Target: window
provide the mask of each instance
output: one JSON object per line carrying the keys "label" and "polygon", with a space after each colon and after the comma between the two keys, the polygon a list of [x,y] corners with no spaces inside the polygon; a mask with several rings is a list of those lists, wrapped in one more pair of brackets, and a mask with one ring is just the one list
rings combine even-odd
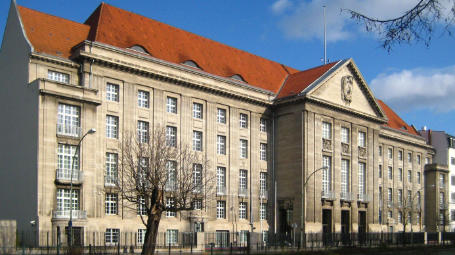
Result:
{"label": "window", "polygon": [[67,74],[55,71],[49,70],[48,71],[48,79],[51,80],[59,82],[68,84],[69,82],[69,74]]}
{"label": "window", "polygon": [[217,138],[217,154],[222,155],[226,155],[226,136],[218,135]]}
{"label": "window", "polygon": [[380,144],[378,151],[379,151],[379,156],[382,157],[383,153],[383,148]]}
{"label": "window", "polygon": [[77,137],[81,135],[80,120],[80,107],[72,105],[58,103],[57,130],[57,134],[62,135],[73,136]]}
{"label": "window", "polygon": [[194,232],[204,232],[204,222],[194,222]]}
{"label": "window", "polygon": [[149,92],[141,90],[139,90],[138,93],[138,106],[142,108],[149,108],[150,104],[150,96]]}
{"label": "window", "polygon": [[106,137],[108,138],[117,139],[118,137],[118,131],[119,119],[117,116],[107,115],[106,118]]}
{"label": "window", "polygon": [[444,192],[440,192],[439,195],[439,203],[440,209],[444,209],[445,207],[445,196]]}
{"label": "window", "polygon": [[248,141],[243,139],[240,139],[240,158],[248,158]]}
{"label": "window", "polygon": [[78,210],[80,209],[79,198],[79,190],[73,189],[72,192],[72,197],[70,194],[70,189],[64,189],[58,188],[57,191],[57,211],[65,215],[69,215],[69,211],[70,211],[72,206],[73,211],[74,210]]}
{"label": "window", "polygon": [[331,190],[331,157],[329,156],[323,156],[323,167],[327,167],[326,168],[322,170],[322,190],[325,195],[327,195]]}
{"label": "window", "polygon": [[119,233],[120,233],[119,229],[115,229],[107,228],[105,234],[105,241],[106,245],[114,245],[118,243],[119,237]]}
{"label": "window", "polygon": [[172,197],[168,197],[166,201],[166,217],[176,217],[176,213],[177,212],[173,211],[175,206],[175,199]]}
{"label": "window", "polygon": [[260,207],[259,216],[260,220],[266,220],[267,214],[266,216],[267,210],[267,203],[260,203]]}
{"label": "window", "polygon": [[398,153],[398,159],[399,161],[403,161],[403,151],[399,150]]}
{"label": "window", "polygon": [[451,210],[450,214],[451,212],[451,221],[455,221],[455,210]]}
{"label": "window", "polygon": [[196,210],[201,210],[202,208],[202,199],[194,199],[192,203],[193,205],[193,209]]}
{"label": "window", "polygon": [[358,184],[360,199],[364,200],[365,198],[366,200],[366,164],[363,162],[359,162],[358,177]]}
{"label": "window", "polygon": [[388,169],[388,179],[391,180],[393,179],[393,170],[392,166],[389,166]]}
{"label": "window", "polygon": [[217,122],[222,124],[226,124],[226,110],[221,108],[217,108]]}
{"label": "window", "polygon": [[398,213],[397,220],[399,223],[403,223],[402,217],[402,213],[400,210]]}
{"label": "window", "polygon": [[412,224],[411,212],[407,212],[407,222],[408,224]]}
{"label": "window", "polygon": [[445,188],[445,176],[444,174],[440,174],[439,177],[439,184],[440,188]]}
{"label": "window", "polygon": [[417,183],[420,184],[421,182],[421,177],[420,172],[417,172]]}
{"label": "window", "polygon": [[245,202],[240,202],[239,205],[239,219],[247,219],[247,203]]}
{"label": "window", "polygon": [[167,229],[166,232],[166,245],[169,246],[173,246],[178,244],[178,230],[174,229]]}
{"label": "window", "polygon": [[226,201],[217,201],[217,219],[225,219],[226,217],[225,211],[226,209]]}
{"label": "window", "polygon": [[260,195],[261,197],[265,197],[267,196],[266,191],[267,193],[267,173],[265,172],[260,172]]}
{"label": "window", "polygon": [[193,131],[193,150],[196,151],[202,151],[202,132],[198,131]]}
{"label": "window", "polygon": [[105,181],[105,185],[115,185],[117,184],[118,170],[118,155],[115,153],[106,153],[106,164]]}
{"label": "window", "polygon": [[218,167],[217,170],[217,195],[221,195],[225,194],[226,180],[226,168],[224,167]]}
{"label": "window", "polygon": [[392,148],[388,148],[388,156],[389,160],[392,160],[393,158],[393,149]]}
{"label": "window", "polygon": [[444,212],[440,212],[439,215],[439,225],[441,226],[445,226],[445,217]]}
{"label": "window", "polygon": [[168,161],[166,162],[167,176],[166,187],[166,191],[175,191],[177,188],[177,162],[175,161]]}
{"label": "window", "polygon": [[246,114],[240,113],[240,128],[248,128],[248,115]]}
{"label": "window", "polygon": [[145,241],[145,239],[146,229],[138,229],[137,238],[137,242],[139,245],[143,245]]}
{"label": "window", "polygon": [[267,132],[267,120],[263,118],[260,118],[260,131],[263,132]]}
{"label": "window", "polygon": [[146,215],[147,213],[146,209],[145,198],[142,196],[138,196],[137,211],[137,215]]}
{"label": "window", "polygon": [[267,144],[265,143],[260,143],[260,160],[262,160],[266,161],[267,159]]}
{"label": "window", "polygon": [[324,139],[331,140],[332,135],[331,134],[331,123],[327,122],[322,122],[322,138]]}
{"label": "window", "polygon": [[379,186],[378,197],[379,195],[378,201],[379,199],[379,208],[382,208],[383,206],[383,190],[381,186]]}
{"label": "window", "polygon": [[114,84],[110,83],[107,83],[106,88],[106,100],[111,101],[119,102],[119,85]]}
{"label": "window", "polygon": [[398,168],[398,177],[399,181],[403,181],[403,172],[402,168]]}
{"label": "window", "polygon": [[344,143],[349,144],[349,128],[345,127],[341,127],[341,142]]}
{"label": "window", "polygon": [[406,155],[408,155],[407,158],[408,158],[408,162],[411,163],[412,163],[412,153],[410,152]]}
{"label": "window", "polygon": [[420,208],[421,206],[421,195],[419,190],[417,193],[416,200],[417,208]]}
{"label": "window", "polygon": [[455,157],[451,157],[451,165],[455,165]]}
{"label": "window", "polygon": [[144,121],[138,121],[137,124],[137,131],[138,141],[141,143],[147,143],[149,139],[149,123]]}
{"label": "window", "polygon": [[417,164],[420,165],[421,163],[421,156],[419,155],[417,155]]}
{"label": "window", "polygon": [[388,188],[388,195],[387,193],[388,197],[387,197],[388,199],[388,207],[392,207],[393,205],[393,197],[392,188]]}
{"label": "window", "polygon": [[382,178],[383,172],[382,165],[379,165],[378,168],[378,174],[379,178]]}
{"label": "window", "polygon": [[177,98],[171,97],[167,97],[166,106],[166,108],[168,113],[172,113],[177,114]]}
{"label": "window", "polygon": [[400,189],[399,188],[397,196],[398,204],[400,207],[403,205],[403,191],[404,190]]}
{"label": "window", "polygon": [[407,197],[405,203],[406,201],[406,206],[411,206],[412,204],[411,198],[412,200],[412,194],[411,190],[408,190],[407,193]]}
{"label": "window", "polygon": [[193,118],[200,119],[204,118],[203,117],[203,105],[199,103],[193,103]]}
{"label": "window", "polygon": [[58,144],[57,157],[58,157],[57,168],[57,179],[64,180],[71,180],[71,169],[73,169],[72,173],[72,177],[73,181],[78,180],[79,178],[79,149],[77,154],[75,154],[77,146],[66,144]]}
{"label": "window", "polygon": [[410,183],[412,183],[412,171],[410,170],[408,170],[407,181]]}
{"label": "window", "polygon": [[193,164],[193,181],[194,191],[198,193],[202,192],[203,185],[202,180],[202,165],[200,164]]}
{"label": "window", "polygon": [[427,157],[425,159],[425,164],[430,164],[430,159],[431,158]]}
{"label": "window", "polygon": [[388,211],[388,218],[391,219],[393,218],[393,214],[392,211]]}
{"label": "window", "polygon": [[366,133],[361,131],[359,131],[358,136],[358,146],[362,147],[366,147]]}
{"label": "window", "polygon": [[349,184],[350,174],[349,167],[350,165],[349,160],[343,159],[341,161],[341,198],[347,199],[347,193],[348,195],[350,185]]}
{"label": "window", "polygon": [[177,128],[173,126],[166,126],[166,144],[171,147],[176,147],[177,145]]}
{"label": "window", "polygon": [[451,178],[451,185],[454,186],[455,186],[455,175],[452,175]]}
{"label": "window", "polygon": [[118,195],[113,193],[106,193],[105,198],[105,214],[108,215],[116,215],[117,213]]}
{"label": "window", "polygon": [[241,246],[246,247],[248,244],[248,232],[250,231],[246,230],[241,230],[239,236],[239,241]]}
{"label": "window", "polygon": [[239,195],[247,196],[247,189],[248,188],[247,184],[248,178],[248,174],[247,170],[241,169],[239,172]]}
{"label": "window", "polygon": [[382,224],[383,223],[382,216],[382,210],[383,209],[379,208],[378,215],[378,220],[379,224]]}

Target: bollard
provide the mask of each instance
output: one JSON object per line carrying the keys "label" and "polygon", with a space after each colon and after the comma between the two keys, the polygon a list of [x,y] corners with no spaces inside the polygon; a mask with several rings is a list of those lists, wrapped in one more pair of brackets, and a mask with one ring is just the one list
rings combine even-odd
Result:
{"label": "bollard", "polygon": [[169,242],[168,247],[168,254],[170,255],[171,253],[171,242]]}
{"label": "bollard", "polygon": [[230,244],[230,255],[234,254],[233,253],[232,241]]}

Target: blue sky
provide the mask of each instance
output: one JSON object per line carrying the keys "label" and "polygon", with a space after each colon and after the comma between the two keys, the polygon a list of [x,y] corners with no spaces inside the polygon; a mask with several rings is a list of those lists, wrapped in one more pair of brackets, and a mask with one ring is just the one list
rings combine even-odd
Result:
{"label": "blue sky", "polygon": [[[351,8],[379,18],[388,18],[400,15],[405,10],[414,5],[419,0],[329,0],[247,0],[193,0],[189,1],[177,0],[158,1],[154,0],[105,0],[110,4],[226,44],[252,53],[302,70],[320,65],[323,54],[323,5],[327,5],[326,14],[328,40],[327,53],[329,60],[353,58],[375,95],[391,106],[404,120],[418,129],[425,125],[434,130],[442,130],[455,135],[455,38],[447,35],[437,28],[429,48],[421,44],[396,46],[390,53],[381,48],[376,35],[364,32],[363,28],[350,20],[348,14],[340,12],[340,8]],[[17,0],[17,4],[47,13],[83,23],[102,1],[96,0]],[[3,0],[0,4],[0,32],[3,36],[10,1]],[[441,0],[444,7],[449,0]]]}

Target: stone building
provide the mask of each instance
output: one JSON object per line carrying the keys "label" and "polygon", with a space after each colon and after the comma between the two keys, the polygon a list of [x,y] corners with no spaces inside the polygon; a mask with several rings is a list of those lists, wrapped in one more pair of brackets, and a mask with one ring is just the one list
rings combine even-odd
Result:
{"label": "stone building", "polygon": [[[159,230],[172,236],[180,232],[198,231],[227,233],[252,231],[256,232],[287,233],[291,231],[334,232],[398,231],[403,227],[403,204],[408,195],[416,199],[421,209],[424,162],[431,161],[433,150],[418,133],[395,114],[387,105],[375,98],[352,59],[342,60],[304,71],[292,68],[103,3],[93,13],[85,23],[78,23],[19,6],[12,0],[0,54],[0,73],[4,79],[0,87],[2,150],[0,164],[0,205],[0,218],[17,219],[19,229],[28,229],[32,220],[39,231],[53,231],[68,224],[70,203],[73,203],[73,225],[81,234],[81,242],[88,244],[87,235],[92,232],[105,232],[105,243],[114,243],[122,232],[137,233],[138,243],[143,233],[143,226],[136,210],[126,209],[112,185],[115,178],[120,139],[125,131],[147,131],[166,126],[179,141],[195,145],[212,163],[212,169],[217,175],[217,199],[199,210],[187,213],[163,215]],[[70,198],[70,163],[82,136],[94,127],[97,131],[85,138],[81,146],[73,182],[75,200]],[[422,230],[422,211],[418,209],[410,214],[413,230]]]}

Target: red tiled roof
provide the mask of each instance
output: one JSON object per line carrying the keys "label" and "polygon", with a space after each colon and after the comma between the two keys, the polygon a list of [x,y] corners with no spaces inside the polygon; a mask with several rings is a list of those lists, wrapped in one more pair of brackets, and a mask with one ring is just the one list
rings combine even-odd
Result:
{"label": "red tiled roof", "polygon": [[277,99],[298,94],[306,88],[325,73],[336,64],[339,62],[333,62],[331,63],[306,70],[289,75],[285,83],[277,95]]}
{"label": "red tiled roof", "polygon": [[87,38],[90,28],[88,25],[82,24],[58,17],[50,15],[20,6],[18,6],[22,22],[26,32],[26,34],[35,51],[61,57],[68,58],[71,54],[71,48],[83,41]]}
{"label": "red tiled roof", "polygon": [[376,100],[386,115],[388,119],[386,126],[395,129],[415,135],[421,136],[420,135],[417,131],[416,131],[414,127],[410,126],[399,117],[390,107],[385,104],[382,100],[376,99]]}

